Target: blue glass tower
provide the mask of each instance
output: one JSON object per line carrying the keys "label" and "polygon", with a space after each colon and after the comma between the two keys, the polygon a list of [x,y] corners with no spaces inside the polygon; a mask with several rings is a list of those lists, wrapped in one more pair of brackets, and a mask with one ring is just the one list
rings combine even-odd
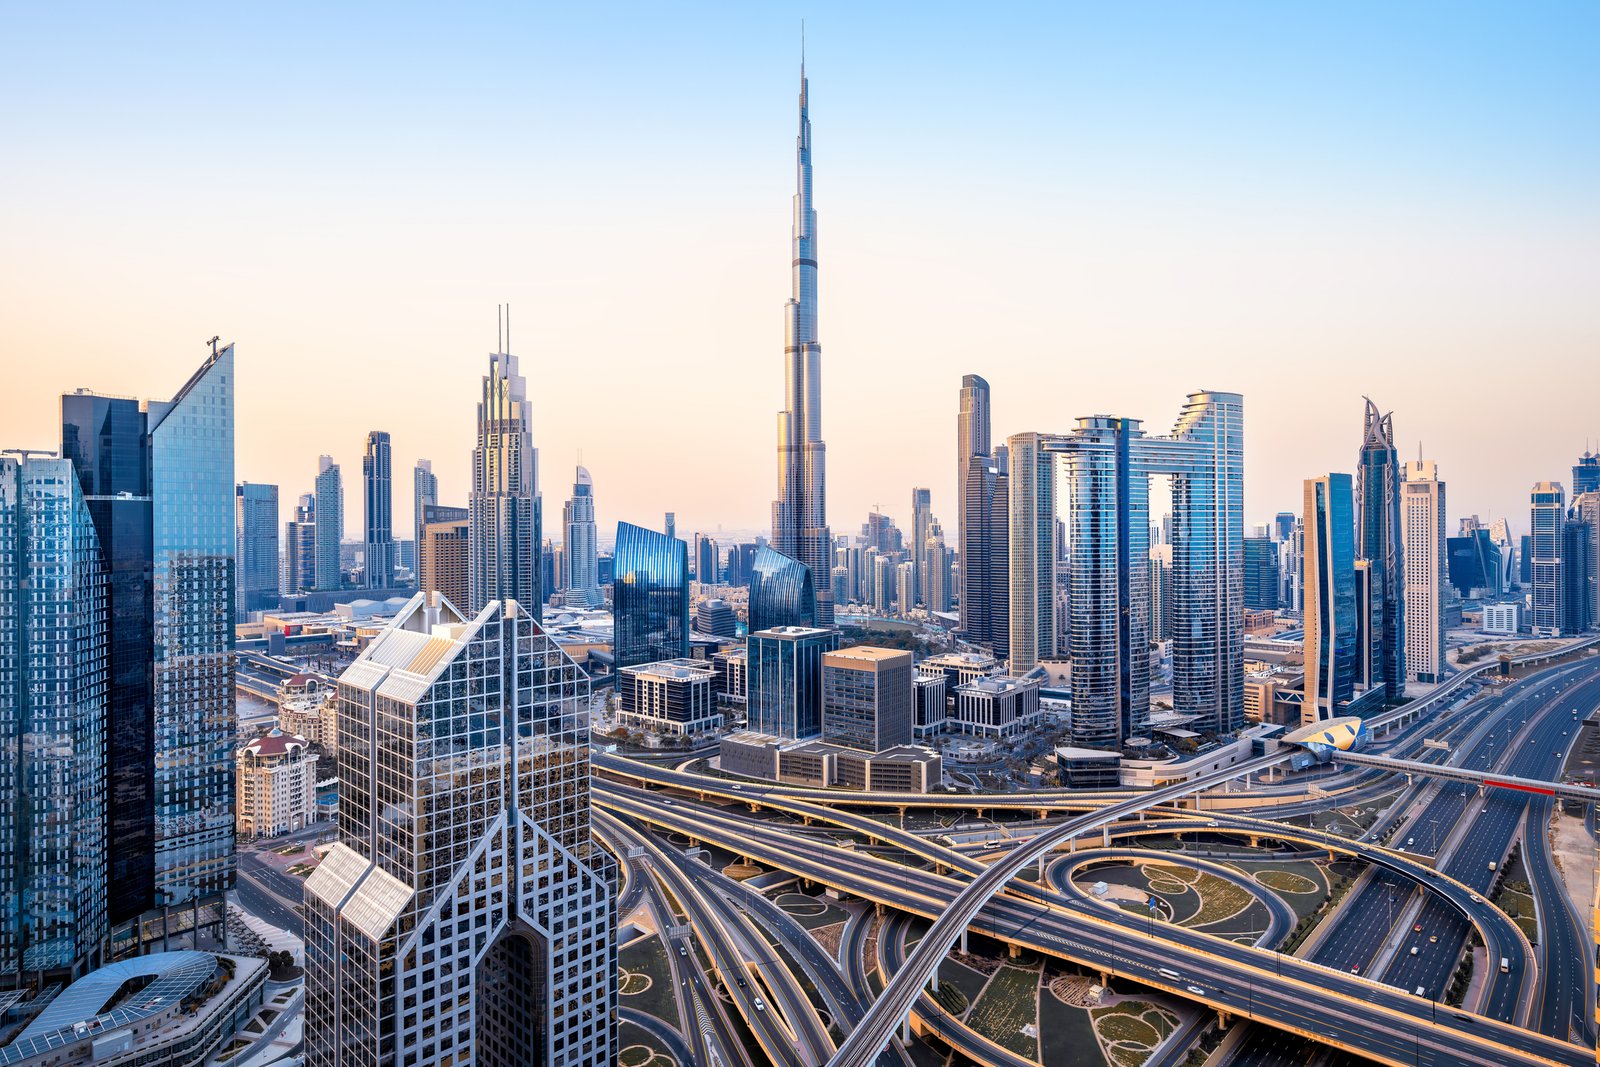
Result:
{"label": "blue glass tower", "polygon": [[105,743],[107,707],[106,575],[93,519],[68,459],[0,457],[0,695],[0,835],[6,843],[0,854],[0,986],[11,988],[46,977],[75,977],[97,958],[107,927]]}
{"label": "blue glass tower", "polygon": [[838,647],[838,631],[816,628],[781,627],[758,632],[752,631],[747,641],[747,714],[750,730],[786,739],[819,738],[822,728],[822,676],[823,656]]}
{"label": "blue glass tower", "polygon": [[774,627],[787,626],[813,627],[817,625],[815,597],[809,569],[805,564],[766,545],[760,545],[756,552],[751,569],[748,606],[748,631],[752,633]]}
{"label": "blue glass tower", "polygon": [[1339,716],[1354,695],[1359,631],[1354,542],[1353,492],[1351,475],[1334,473],[1304,482],[1305,526],[1305,682],[1302,716],[1306,724]]}
{"label": "blue glass tower", "polygon": [[1390,703],[1403,699],[1406,680],[1403,559],[1400,500],[1400,466],[1393,438],[1392,414],[1382,414],[1368,398],[1365,411],[1363,444],[1360,452],[1357,485],[1359,509],[1355,554],[1370,561],[1372,604],[1371,674],[1374,686],[1382,686]]}
{"label": "blue glass tower", "polygon": [[613,654],[615,669],[689,656],[689,575],[687,546],[685,541],[622,521],[618,524],[613,560],[614,574],[613,610],[614,624]]}

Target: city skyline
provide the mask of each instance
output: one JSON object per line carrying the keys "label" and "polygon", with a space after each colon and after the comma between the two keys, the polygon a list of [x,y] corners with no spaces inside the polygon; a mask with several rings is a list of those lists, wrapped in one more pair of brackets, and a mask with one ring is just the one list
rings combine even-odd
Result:
{"label": "city skyline", "polygon": [[[1294,506],[1306,471],[1350,469],[1347,439],[1362,392],[1377,387],[1402,424],[1401,457],[1424,450],[1452,470],[1451,506],[1522,525],[1529,486],[1564,474],[1600,426],[1585,426],[1580,399],[1515,371],[1526,357],[1578,374],[1597,330],[1588,295],[1597,219],[1592,117],[1575,108],[1593,78],[1573,51],[1597,16],[1573,6],[1535,24],[1454,13],[1446,38],[1422,9],[1397,16],[1387,42],[1353,41],[1360,20],[1299,13],[1234,40],[1238,71],[1224,71],[1222,54],[1144,37],[1113,15],[1038,16],[1038,44],[1015,35],[1016,23],[823,11],[811,15],[809,64],[829,269],[819,279],[830,335],[823,432],[835,456],[829,506],[836,525],[928,485],[934,515],[956,515],[947,394],[963,373],[980,373],[994,385],[994,434],[1069,427],[1080,415],[1158,409],[1164,397],[1200,385],[1249,396],[1247,523]],[[593,100],[554,95],[513,117],[475,81],[428,105],[391,70],[374,70],[376,96],[289,135],[261,86],[230,86],[222,95],[245,116],[217,144],[265,167],[217,184],[162,119],[146,144],[126,145],[99,124],[100,80],[11,120],[16,163],[0,184],[30,215],[10,215],[0,276],[18,298],[0,326],[0,349],[31,354],[0,406],[19,443],[49,443],[48,399],[79,384],[137,394],[144,374],[182,374],[211,331],[240,343],[239,475],[297,497],[325,452],[352,473],[365,427],[390,430],[402,462],[432,458],[444,500],[465,500],[472,438],[470,399],[488,343],[489,303],[515,304],[539,448],[563,467],[579,452],[608,490],[601,526],[677,511],[685,529],[764,528],[772,474],[764,449],[718,449],[727,440],[767,441],[782,395],[761,355],[780,343],[772,299],[790,267],[779,248],[791,186],[796,19],[752,16],[696,40],[707,14],[644,18],[613,55],[554,56],[538,87],[598,59]],[[378,182],[353,168],[358,151],[421,106],[480,114],[533,181],[504,183],[436,164]],[[127,153],[127,177],[53,182],[76,150],[58,131],[85,128]],[[27,30],[41,47],[0,74],[4,88],[28,87],[69,32],[48,18]],[[647,368],[642,330],[714,375],[651,375],[649,389],[614,388]],[[1538,52],[1541,66],[1492,95],[1470,77],[1495,56]],[[512,16],[505,31],[533,51],[583,26]],[[1333,101],[1314,79],[1342,61],[1371,67],[1361,91]],[[657,473],[718,453],[723,485],[672,484]],[[697,61],[695,72],[664,80],[633,66],[648,51],[671,49]],[[1537,405],[1518,451],[1507,455],[1488,428]],[[69,35],[88,66],[118,70],[111,41]],[[1050,42],[1097,52],[1070,75],[1041,61]],[[126,91],[153,111],[186,86],[145,79]],[[636,105],[646,77],[658,106],[686,120],[660,132]],[[436,46],[440,70],[465,62],[467,33],[447,30]],[[400,217],[392,209],[427,192],[456,205]],[[660,163],[641,170],[610,166],[624,144]],[[390,29],[403,54],[422,49],[420,26]],[[1314,134],[1281,121],[1297,107],[1319,116]],[[333,15],[328,44],[352,41],[358,27]],[[960,292],[959,306],[927,314],[929,293]],[[242,57],[258,63],[275,38],[268,26]],[[932,136],[952,148],[930,172],[924,146]],[[1474,123],[1435,121],[1458,98]],[[464,147],[428,126],[429,150]],[[1062,138],[1012,137],[1057,122]],[[149,40],[155,58],[191,39]],[[1307,22],[1328,36],[1316,46],[1299,41]],[[331,138],[341,148],[325,161],[310,150]],[[1133,48],[1130,68],[1097,55]],[[366,352],[395,372],[370,376]],[[1208,133],[1220,150],[1196,159]],[[393,521],[413,522],[403,497]],[[579,402],[602,387],[607,405]]]}

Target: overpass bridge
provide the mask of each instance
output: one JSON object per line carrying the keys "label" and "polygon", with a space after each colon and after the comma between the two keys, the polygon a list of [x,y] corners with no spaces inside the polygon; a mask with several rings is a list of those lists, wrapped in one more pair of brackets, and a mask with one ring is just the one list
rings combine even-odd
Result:
{"label": "overpass bridge", "polygon": [[1373,768],[1408,776],[1419,775],[1475,785],[1482,791],[1502,789],[1591,803],[1600,802],[1600,789],[1576,784],[1537,780],[1467,769],[1458,766],[1392,758],[1352,752],[1337,752],[1331,757],[1333,762]]}

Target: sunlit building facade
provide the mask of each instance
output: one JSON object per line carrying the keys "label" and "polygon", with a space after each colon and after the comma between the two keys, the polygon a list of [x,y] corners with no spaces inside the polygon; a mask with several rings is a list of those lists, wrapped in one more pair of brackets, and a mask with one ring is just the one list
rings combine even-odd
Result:
{"label": "sunlit building facade", "polygon": [[690,624],[690,582],[686,542],[627,522],[618,523],[614,552],[613,616],[614,620],[613,654],[616,670],[645,663],[689,657]]}
{"label": "sunlit building facade", "polygon": [[319,470],[314,485],[315,509],[317,518],[316,537],[315,588],[319,590],[339,590],[343,584],[341,557],[341,546],[343,538],[343,496],[341,471],[330,455],[319,456]]}
{"label": "sunlit building facade", "polygon": [[387,588],[392,584],[395,561],[395,549],[392,520],[392,449],[390,435],[382,431],[371,431],[367,435],[363,459],[364,538],[364,586],[373,589]]}
{"label": "sunlit building facade", "polygon": [[1446,506],[1445,483],[1439,479],[1435,462],[1419,460],[1405,463],[1401,489],[1401,529],[1405,599],[1405,662],[1410,679],[1431,684],[1442,680],[1445,668],[1444,595],[1448,580],[1445,526]]}
{"label": "sunlit building facade", "polygon": [[1356,585],[1353,489],[1351,475],[1335,473],[1304,482],[1304,572],[1305,576],[1304,651],[1305,675],[1302,721],[1305,725],[1340,717],[1353,697],[1358,674],[1359,608]]}
{"label": "sunlit building facade", "polygon": [[1528,562],[1531,578],[1530,601],[1530,626],[1534,636],[1559,636],[1563,631],[1566,615],[1564,599],[1566,582],[1563,569],[1566,511],[1564,487],[1558,482],[1539,482],[1533,488],[1531,494],[1529,555]]}
{"label": "sunlit building facade", "polygon": [[1056,653],[1056,487],[1057,456],[1044,448],[1045,435],[1024,432],[1008,439],[1011,467],[1008,486],[1009,554],[1009,667],[1014,674],[1024,674],[1038,665],[1039,660],[1053,658]]}
{"label": "sunlit building facade", "polygon": [[592,476],[585,467],[577,466],[571,495],[563,512],[564,548],[567,563],[563,602],[572,607],[597,608],[603,603],[598,577],[598,538],[595,514]]}
{"label": "sunlit building facade", "polygon": [[751,567],[748,602],[748,632],[781,627],[812,627],[818,624],[814,591],[807,566],[799,560],[787,556],[768,545],[762,545],[757,548]]}
{"label": "sunlit building facade", "polygon": [[235,486],[236,557],[236,621],[247,621],[250,612],[277,606],[280,590],[278,486],[243,481]]}
{"label": "sunlit building facade", "polygon": [[[472,455],[472,478],[469,499],[469,582],[471,610],[476,611],[491,601],[513,599],[539,619],[546,587],[540,582],[542,504],[538,487],[537,451],[533,445],[527,383],[518,370],[518,358],[504,351],[490,354],[489,372],[483,377],[477,412],[477,443]],[[509,338],[500,347],[509,348]]]}
{"label": "sunlit building facade", "polygon": [[1406,680],[1405,589],[1401,507],[1401,472],[1393,435],[1392,414],[1381,414],[1369,398],[1366,402],[1363,445],[1360,451],[1357,484],[1357,526],[1356,555],[1369,561],[1373,608],[1371,652],[1374,660],[1371,670],[1375,685],[1381,685],[1389,702],[1403,699]]}
{"label": "sunlit building facade", "polygon": [[838,647],[838,635],[836,630],[788,626],[752,632],[746,644],[747,716],[750,731],[786,739],[818,738],[822,727],[822,667],[824,656]]}
{"label": "sunlit building facade", "polygon": [[590,688],[586,676],[518,603],[494,601],[471,615],[458,614],[438,597],[418,594],[339,679],[340,840],[305,883],[305,1050],[308,1067],[541,1064],[580,1067],[616,1062],[615,866],[590,832],[588,741],[583,723]]}

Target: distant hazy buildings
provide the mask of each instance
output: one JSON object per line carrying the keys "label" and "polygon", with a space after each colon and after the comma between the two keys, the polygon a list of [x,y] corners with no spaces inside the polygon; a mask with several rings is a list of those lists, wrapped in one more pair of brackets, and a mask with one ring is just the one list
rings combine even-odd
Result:
{"label": "distant hazy buildings", "polygon": [[[540,567],[542,506],[538,487],[537,452],[533,444],[526,380],[519,374],[517,357],[504,351],[491,353],[488,373],[483,376],[477,412],[477,442],[473,452],[471,492],[469,498],[470,610],[476,612],[493,600],[515,600],[538,621],[543,601]],[[509,348],[508,336],[499,347]]]}
{"label": "distant hazy buildings", "polygon": [[1575,522],[1586,526],[1584,540],[1588,551],[1583,566],[1587,583],[1573,594],[1582,597],[1586,588],[1586,613],[1589,627],[1600,626],[1600,489],[1585,492],[1574,499],[1572,509]]}
{"label": "distant hazy buildings", "polygon": [[694,544],[696,581],[702,584],[717,584],[720,578],[719,555],[719,547],[715,539],[703,534],[696,534]]}
{"label": "distant hazy buildings", "polygon": [[339,840],[305,883],[305,1051],[308,1067],[388,1067],[393,1064],[538,1064],[579,1067],[616,1062],[617,967],[614,864],[590,834],[588,737],[579,731],[590,690],[587,677],[516,602],[493,601],[471,616],[455,614],[434,597],[417,596],[339,678]]}
{"label": "distant hazy buildings", "polygon": [[1355,570],[1353,485],[1349,474],[1331,474],[1304,482],[1305,564],[1304,660],[1306,669],[1302,719],[1307,724],[1340,716],[1353,697],[1357,672],[1358,627]]}
{"label": "distant hazy buildings", "polygon": [[14,989],[49,978],[74,978],[97,962],[108,927],[107,786],[108,669],[107,570],[90,510],[69,459],[0,457],[0,685],[0,736],[4,736],[6,780],[0,787],[0,832],[7,844],[0,852],[0,889],[9,905],[0,911],[0,988]]}
{"label": "distant hazy buildings", "polygon": [[1572,469],[1572,496],[1574,500],[1587,493],[1600,491],[1600,455],[1586,450]]}
{"label": "distant hazy buildings", "polygon": [[598,608],[603,602],[598,575],[598,539],[592,477],[586,468],[577,466],[572,493],[564,508],[563,517],[566,579],[562,600],[568,607]]}
{"label": "distant hazy buildings", "polygon": [[615,541],[613,606],[614,628],[613,655],[616,669],[665,660],[681,659],[689,657],[689,573],[686,544],[682,540],[625,522],[619,522]]}
{"label": "distant hazy buildings", "polygon": [[1410,679],[1431,684],[1442,680],[1445,668],[1444,615],[1445,590],[1448,582],[1445,521],[1446,511],[1445,483],[1439,479],[1435,462],[1419,460],[1404,464],[1401,491],[1401,541],[1403,548],[1405,619],[1405,662]]}
{"label": "distant hazy buildings", "polygon": [[418,459],[413,471],[413,542],[416,547],[415,551],[420,552],[424,511],[425,506],[438,503],[438,482],[430,460]]}
{"label": "distant hazy buildings", "polygon": [[371,589],[388,588],[393,582],[395,555],[392,518],[392,452],[390,434],[382,431],[370,431],[367,436],[363,458],[364,537],[364,586]]}
{"label": "distant hazy buildings", "polygon": [[1393,703],[1403,699],[1407,673],[1405,661],[1405,609],[1401,515],[1400,468],[1393,437],[1392,414],[1382,414],[1370,400],[1366,401],[1363,442],[1358,464],[1356,556],[1369,562],[1372,593],[1372,675],[1385,691],[1385,699]]}
{"label": "distant hazy buildings", "polygon": [[302,494],[294,510],[294,518],[285,524],[284,566],[281,586],[284,593],[292,594],[316,590],[316,541],[315,498],[313,494]]}
{"label": "distant hazy buildings", "polygon": [[250,612],[276,606],[280,591],[278,486],[242,481],[235,486],[236,572],[236,621],[247,621]]}
{"label": "distant hazy buildings", "polygon": [[317,590],[339,590],[342,586],[341,546],[343,539],[343,492],[341,471],[330,455],[319,456],[319,471],[314,483],[315,511],[317,515],[315,581]]}
{"label": "distant hazy buildings", "polygon": [[1243,602],[1246,609],[1275,610],[1279,607],[1280,578],[1279,571],[1279,553],[1277,544],[1268,537],[1245,537],[1243,541],[1244,572],[1243,577]]}
{"label": "distant hazy buildings", "polygon": [[698,632],[716,637],[734,638],[737,633],[737,623],[735,614],[732,608],[726,601],[719,598],[714,598],[700,602],[696,607],[694,628]]}

